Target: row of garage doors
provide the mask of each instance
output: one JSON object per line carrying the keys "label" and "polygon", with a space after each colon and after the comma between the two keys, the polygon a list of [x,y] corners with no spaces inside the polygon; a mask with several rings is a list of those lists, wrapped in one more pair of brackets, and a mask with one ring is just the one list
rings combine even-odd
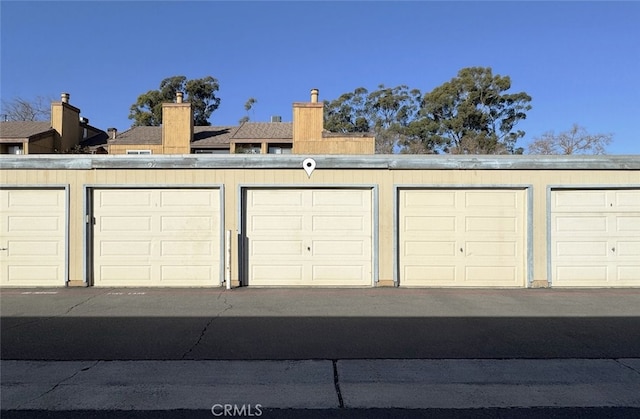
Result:
{"label": "row of garage doors", "polygon": [[[374,188],[244,188],[238,240],[239,270],[244,286],[373,286],[377,273],[378,211]],[[220,286],[224,271],[224,242],[222,193],[220,188],[158,188],[140,189],[96,188],[89,191],[88,200],[86,265],[90,284],[97,286]],[[396,197],[396,278],[400,286],[437,287],[475,286],[526,287],[531,256],[530,198],[527,189],[455,188],[399,188]],[[553,286],[640,286],[640,189],[579,190],[558,189],[550,191],[548,237],[549,273]],[[0,273],[2,286],[64,286],[68,261],[68,190],[9,188],[0,190]]]}

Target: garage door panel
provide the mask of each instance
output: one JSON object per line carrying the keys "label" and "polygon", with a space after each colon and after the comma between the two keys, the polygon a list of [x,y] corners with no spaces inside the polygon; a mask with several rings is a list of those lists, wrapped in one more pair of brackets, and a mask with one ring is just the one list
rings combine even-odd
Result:
{"label": "garage door panel", "polygon": [[112,232],[118,233],[127,232],[152,232],[152,217],[148,217],[138,216],[134,217],[120,216],[103,216],[98,218],[97,223],[99,225],[100,231],[105,233]]}
{"label": "garage door panel", "polygon": [[300,264],[292,265],[286,265],[285,263],[281,263],[277,266],[266,264],[253,263],[251,267],[251,285],[272,285],[275,283],[301,282],[301,278],[303,278],[303,268]]}
{"label": "garage door panel", "polygon": [[311,247],[313,256],[346,256],[367,258],[371,248],[370,244],[360,240],[346,240],[342,241],[330,240],[314,240]]}
{"label": "garage door panel", "polygon": [[586,232],[591,235],[595,232],[601,232],[605,233],[609,230],[608,223],[608,219],[606,215],[596,216],[579,216],[559,216],[555,218],[555,226],[554,231],[559,232],[566,232],[577,233]]}
{"label": "garage door panel", "polygon": [[273,231],[277,232],[286,231],[302,231],[303,227],[303,221],[302,216],[291,216],[262,215],[258,216],[251,216],[250,233],[256,232]]}
{"label": "garage door panel", "polygon": [[100,281],[108,282],[122,286],[127,286],[133,284],[137,285],[150,283],[152,280],[152,269],[150,265],[128,265],[120,264],[115,266],[105,265],[100,266]]}
{"label": "garage door panel", "polygon": [[490,241],[467,241],[464,248],[466,256],[471,257],[514,257],[518,256],[518,244],[516,240],[511,241],[504,241],[500,242]]}
{"label": "garage door panel", "polygon": [[616,231],[623,234],[626,233],[631,233],[636,236],[640,230],[640,214],[637,216],[620,216],[616,217]]}
{"label": "garage door panel", "polygon": [[279,257],[300,256],[304,255],[303,248],[303,244],[301,240],[251,240],[251,250],[250,255],[253,257],[267,256],[268,257]]}
{"label": "garage door panel", "polygon": [[20,240],[7,241],[7,256],[12,257],[30,258],[37,257],[42,258],[51,257],[56,258],[65,256],[64,255],[61,242],[57,240],[53,240],[49,241],[45,240],[32,241]]}
{"label": "garage door panel", "polygon": [[19,189],[13,190],[5,190],[4,196],[5,204],[5,209],[13,211],[13,210],[20,211],[25,210],[30,212],[34,210],[34,208],[43,208],[48,207],[54,210],[64,205],[64,195],[58,190],[51,190],[35,189],[31,190]]}
{"label": "garage door panel", "polygon": [[469,283],[473,283],[476,285],[484,284],[488,281],[497,282],[502,282],[506,285],[513,285],[518,279],[518,269],[512,266],[488,266],[484,265],[480,266],[467,265],[465,268],[465,282]]}
{"label": "garage door panel", "polygon": [[[349,189],[311,189],[275,190],[250,189],[246,191],[247,200],[246,213],[246,236],[249,246],[247,279],[250,286],[343,286],[372,285],[372,225],[371,190]],[[282,208],[273,201],[283,197],[294,205]]]}
{"label": "garage door panel", "polygon": [[416,208],[420,210],[426,208],[457,209],[457,196],[456,191],[419,191],[415,190],[410,194],[404,195],[405,201],[404,207],[407,209]]}
{"label": "garage door panel", "polygon": [[[630,258],[637,257],[640,261],[640,240],[635,241],[618,241],[615,246],[615,252],[617,257],[632,257]],[[636,276],[640,276],[640,272],[639,274]]]}
{"label": "garage door panel", "polygon": [[167,282],[176,283],[180,283],[185,281],[202,282],[206,282],[210,280],[214,273],[212,265],[191,265],[187,266],[181,265],[162,265],[160,268],[161,282],[166,284]]}
{"label": "garage door panel", "polygon": [[187,198],[184,191],[174,190],[160,191],[160,205],[164,208],[169,208],[174,211],[182,211],[187,210],[192,211],[198,208],[205,212],[210,212],[210,210],[219,210],[219,200],[206,190],[193,190],[188,192]]}
{"label": "garage door panel", "polygon": [[404,273],[403,278],[405,278],[402,283],[404,286],[423,286],[427,285],[436,286],[443,286],[455,283],[459,275],[457,273],[457,266],[453,265],[440,265],[432,264],[427,266],[423,265],[405,265],[403,272]]}
{"label": "garage door panel", "polygon": [[[220,197],[218,189],[166,189],[94,190],[94,215],[96,222],[94,229],[94,286],[219,286],[221,229],[220,224]],[[134,199],[136,205],[127,205],[126,201]]]}
{"label": "garage door panel", "polygon": [[[553,276],[552,281],[553,286],[640,286],[640,190],[606,190],[552,191],[551,226],[551,260]],[[557,202],[565,202],[559,210]]]}
{"label": "garage door panel", "polygon": [[[409,189],[400,191],[399,204],[400,228],[400,284],[410,286],[522,286],[525,281],[524,275],[525,253],[524,249],[525,231],[525,217],[524,190],[461,189],[447,190],[421,190]],[[444,205],[433,205],[434,201]]]}
{"label": "garage door panel", "polygon": [[290,211],[292,210],[297,211],[303,206],[303,192],[299,190],[253,190],[249,197],[248,204],[251,208],[260,208],[261,210]]}
{"label": "garage door panel", "polygon": [[61,274],[59,265],[38,265],[36,266],[15,265],[9,266],[8,273],[8,285],[19,285],[26,284],[47,285],[44,283],[58,283],[55,285],[64,285],[59,283],[59,279]]}
{"label": "garage door panel", "polygon": [[97,192],[98,197],[97,201],[99,207],[123,208],[130,207],[135,207],[152,208],[152,191],[136,190],[102,190]]}
{"label": "garage door panel", "polygon": [[313,190],[311,193],[312,206],[316,211],[321,212],[327,210],[334,213],[338,207],[343,209],[338,211],[348,211],[354,209],[366,210],[369,205],[365,191],[343,190]]}
{"label": "garage door panel", "polygon": [[609,250],[607,241],[565,241],[556,243],[556,254],[559,256],[564,256],[568,257],[575,256],[595,256],[606,257]]}
{"label": "garage door panel", "polygon": [[450,231],[448,232],[456,231],[456,216],[406,216],[404,219],[404,230],[407,234],[423,232],[433,232]]}
{"label": "garage door panel", "polygon": [[620,191],[613,191],[615,197],[614,199],[616,210],[620,211],[624,211],[629,210],[635,212],[637,212],[640,207],[640,190],[622,190]]}
{"label": "garage door panel", "polygon": [[509,208],[518,208],[518,203],[517,196],[510,191],[468,191],[464,194],[465,200],[465,208],[497,208],[503,211]]}
{"label": "garage door panel", "polygon": [[214,257],[215,255],[213,247],[213,242],[209,240],[200,241],[194,240],[182,240],[180,241],[164,240],[160,244],[160,253],[163,257],[196,255],[199,256],[207,256]]}
{"label": "garage door panel", "polygon": [[423,259],[425,255],[429,255],[429,257],[446,256],[450,257],[455,256],[457,251],[455,242],[449,241],[412,241],[406,240],[404,243],[404,256],[408,258],[415,256]]}
{"label": "garage door panel", "polygon": [[22,189],[0,189],[0,248],[7,249],[0,251],[0,286],[64,286],[66,277],[66,215],[67,207],[65,189]]}
{"label": "garage door panel", "polygon": [[599,264],[600,265],[586,266],[583,265],[575,266],[566,265],[556,268],[556,277],[561,278],[565,281],[579,281],[580,283],[587,284],[591,281],[591,285],[596,284],[601,284],[606,282],[608,278],[607,272],[608,270],[607,265]]}
{"label": "garage door panel", "polygon": [[107,240],[102,240],[100,243],[100,254],[104,257],[125,257],[152,256],[151,247],[151,241],[127,241],[115,240],[111,241]]}
{"label": "garage door panel", "polygon": [[514,217],[465,217],[465,232],[493,232],[500,233],[504,232],[509,233],[516,233],[519,231],[518,226],[518,219]]}
{"label": "garage door panel", "polygon": [[187,232],[192,232],[211,231],[217,220],[210,216],[160,216],[160,230],[162,233]]}
{"label": "garage door panel", "polygon": [[366,224],[364,217],[358,216],[347,216],[344,215],[340,216],[312,216],[312,231],[315,232],[359,232],[363,232]]}

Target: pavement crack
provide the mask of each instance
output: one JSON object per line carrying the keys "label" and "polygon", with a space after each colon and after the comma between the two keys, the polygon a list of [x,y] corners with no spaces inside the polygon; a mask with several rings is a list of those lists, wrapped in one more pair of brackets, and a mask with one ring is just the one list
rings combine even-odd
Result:
{"label": "pavement crack", "polygon": [[632,371],[637,374],[640,374],[640,371],[636,369],[631,366],[624,363],[619,360],[621,359],[613,359],[613,361],[622,366]]}
{"label": "pavement crack", "polygon": [[64,378],[58,382],[54,384],[51,388],[46,391],[38,396],[23,403],[18,406],[17,409],[22,409],[22,406],[30,404],[35,401],[42,398],[56,390],[60,386],[66,382],[72,379],[77,375],[82,372],[88,371],[93,368],[102,361],[96,360],[94,363],[86,367],[80,369],[75,372],[69,376]]}
{"label": "pavement crack", "polygon": [[224,313],[233,308],[233,305],[229,304],[225,295],[223,298],[224,291],[220,291],[216,300],[222,300],[222,304],[224,304],[224,308],[220,311],[214,316],[210,318],[201,331],[199,336],[195,343],[182,355],[181,359],[186,359],[198,346],[201,342],[208,330],[215,320],[222,316]]}
{"label": "pavement crack", "polygon": [[344,408],[344,402],[341,391],[340,386],[339,379],[339,375],[337,365],[337,360],[332,360],[333,370],[334,385],[338,399],[339,404],[339,408]]}
{"label": "pavement crack", "polygon": [[[107,292],[111,290],[105,290],[104,292],[93,295],[82,301],[81,301],[74,305],[68,308],[65,313],[61,314],[60,316],[63,316],[68,314],[76,308],[88,302],[93,299],[103,295],[107,293]],[[58,317],[60,317],[59,316],[55,316]]]}

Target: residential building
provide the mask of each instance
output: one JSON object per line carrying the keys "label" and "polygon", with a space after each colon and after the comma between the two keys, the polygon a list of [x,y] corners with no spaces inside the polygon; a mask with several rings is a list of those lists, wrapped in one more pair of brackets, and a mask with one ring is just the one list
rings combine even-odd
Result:
{"label": "residential building", "polygon": [[311,89],[311,102],[301,102],[293,103],[293,122],[283,122],[279,116],[272,117],[270,122],[245,122],[238,126],[193,126],[193,116],[190,102],[183,102],[183,94],[179,91],[176,96],[176,103],[163,103],[163,124],[159,127],[134,127],[121,133],[109,128],[109,154],[187,154],[191,153],[232,154],[375,154],[375,139],[372,133],[330,133],[323,128],[323,103],[318,101],[319,89]]}
{"label": "residential building", "polygon": [[34,154],[71,153],[81,149],[85,149],[92,153],[102,154],[106,152],[106,144],[107,134],[103,131],[90,125],[88,119],[80,116],[80,109],[69,103],[70,94],[62,92],[61,101],[51,103],[51,121],[6,121],[0,122],[0,154]]}

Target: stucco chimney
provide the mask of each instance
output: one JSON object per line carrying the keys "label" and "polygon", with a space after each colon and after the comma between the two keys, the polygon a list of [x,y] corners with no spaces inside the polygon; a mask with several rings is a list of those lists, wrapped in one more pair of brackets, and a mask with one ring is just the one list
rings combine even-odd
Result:
{"label": "stucco chimney", "polygon": [[69,103],[69,99],[70,97],[69,93],[62,93],[61,96],[61,102],[64,103]]}
{"label": "stucco chimney", "polygon": [[117,129],[115,128],[108,128],[107,131],[108,134],[110,139],[115,139],[117,134]]}
{"label": "stucco chimney", "polygon": [[183,92],[176,92],[176,103],[183,103]]}
{"label": "stucco chimney", "polygon": [[318,101],[319,90],[315,88],[313,89],[311,89],[311,102],[313,103],[317,103]]}

